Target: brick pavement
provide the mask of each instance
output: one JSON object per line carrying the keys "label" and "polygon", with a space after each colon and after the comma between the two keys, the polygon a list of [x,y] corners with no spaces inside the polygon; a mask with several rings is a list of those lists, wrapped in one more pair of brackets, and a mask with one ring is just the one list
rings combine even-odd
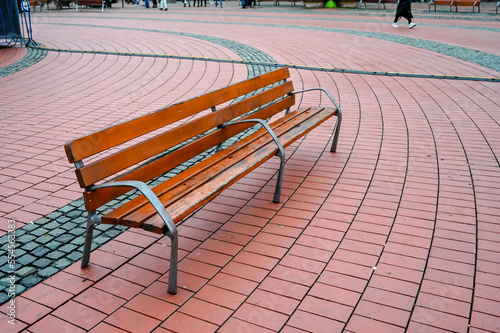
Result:
{"label": "brick pavement", "polygon": [[[134,230],[100,227],[90,267],[82,272],[78,267],[83,220],[79,190],[62,148],[65,141],[103,127],[252,76],[267,68],[241,64],[130,56],[45,52],[21,48],[0,50],[1,142],[0,226],[5,235],[8,219],[17,221],[17,326],[10,326],[2,315],[0,325],[12,331],[43,332],[66,327],[70,331],[216,331],[353,331],[499,331],[499,317],[498,176],[498,83],[364,75],[291,70],[296,87],[325,86],[340,100],[345,117],[338,153],[325,152],[330,124],[321,127],[290,149],[291,158],[286,169],[284,200],[281,206],[270,203],[273,168],[272,162],[249,175],[181,224],[179,295],[166,294],[168,240]],[[33,14],[35,40],[44,46],[67,49],[151,53],[282,63],[358,70],[498,77],[500,49],[497,43],[500,21],[486,5],[480,14],[426,13],[425,4],[414,4],[417,29],[391,28],[392,10],[305,10],[299,7],[265,5],[255,10],[240,10],[235,3],[228,3],[223,10],[211,8],[186,8],[173,3],[168,13],[126,5],[102,13],[92,10],[77,13],[67,10]],[[0,259],[5,289],[9,287],[5,253]],[[306,96],[301,104],[317,104],[320,96]]]}

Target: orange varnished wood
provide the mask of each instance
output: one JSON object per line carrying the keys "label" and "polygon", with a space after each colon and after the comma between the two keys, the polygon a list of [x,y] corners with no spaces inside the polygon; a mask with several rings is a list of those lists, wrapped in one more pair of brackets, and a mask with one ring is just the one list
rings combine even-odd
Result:
{"label": "orange varnished wood", "polygon": [[69,162],[74,163],[118,145],[195,114],[212,107],[229,101],[235,98],[246,94],[255,90],[289,78],[289,72],[287,68],[283,68],[266,74],[246,80],[231,86],[214,91],[187,101],[176,104],[164,109],[156,111],[123,123],[110,127],[71,141],[64,145]]}
{"label": "orange varnished wood", "polygon": [[[143,181],[147,181],[170,170],[180,164],[203,152],[219,143],[224,141],[230,138],[254,125],[255,124],[244,124],[235,125],[222,129],[218,129],[207,135],[194,141],[179,149],[132,172],[116,180],[129,180],[133,179]],[[94,191],[89,191],[84,193],[85,204],[87,209],[92,210],[96,209],[107,202],[116,198],[120,195],[125,193],[130,189],[118,188],[108,188]],[[241,119],[255,118],[266,119],[287,108],[293,105],[295,100],[295,96],[290,96],[282,100],[258,111]],[[133,199],[136,201],[124,205],[124,209],[129,205],[134,208],[140,199]],[[140,197],[144,202],[148,201],[143,197]]]}
{"label": "orange varnished wood", "polygon": [[285,95],[293,90],[292,82],[288,82],[272,88],[236,103],[230,105],[214,112],[209,113],[204,116],[197,118],[171,130],[139,143],[92,163],[75,171],[81,187],[86,187],[117,173],[131,166],[148,159],[162,152],[233,119],[238,117],[278,98]]}

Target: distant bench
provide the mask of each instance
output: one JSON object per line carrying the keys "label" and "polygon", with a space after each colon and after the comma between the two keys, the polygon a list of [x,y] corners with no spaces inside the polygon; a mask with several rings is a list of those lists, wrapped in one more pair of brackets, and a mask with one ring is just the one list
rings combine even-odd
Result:
{"label": "distant bench", "polygon": [[452,10],[452,8],[454,5],[456,13],[458,10],[458,6],[472,6],[473,12],[475,12],[475,10],[476,6],[478,10],[478,14],[480,11],[480,0],[432,0],[429,4],[429,11],[431,10],[431,6],[434,6],[434,11],[436,11],[436,5],[443,5],[450,6],[450,13]]}
{"label": "distant bench", "polygon": [[365,8],[367,7],[367,3],[373,3],[378,4],[378,9],[380,9],[380,5],[383,5],[383,9],[386,9],[385,5],[386,3],[390,3],[397,4],[398,2],[398,0],[360,0],[358,4],[358,8],[359,7],[364,4]]}
{"label": "distant bench", "polygon": [[[337,117],[330,151],[335,153],[341,124],[341,114],[338,105],[329,92],[322,88],[316,88],[294,91],[288,68],[282,68],[168,107],[111,127],[106,128],[69,142],[65,146],[68,161],[75,164],[77,178],[80,186],[85,189],[83,195],[85,207],[88,212],[86,237],[81,267],[86,267],[89,261],[94,227],[98,223],[120,224],[166,235],[171,239],[171,251],[168,292],[174,295],[177,291],[177,272],[178,244],[176,224],[184,218],[244,176],[274,156],[278,156],[280,161],[273,201],[279,203],[285,164],[285,148],[333,116]],[[318,90],[325,93],[335,107],[302,107],[290,112],[295,103],[295,94]],[[142,195],[129,200],[101,216],[95,210],[133,189],[137,189]],[[153,187],[145,184],[179,166],[185,170]],[[208,156],[185,169],[186,162],[203,155]]]}
{"label": "distant bench", "polygon": [[106,0],[75,0],[76,4],[76,11],[78,11],[79,6],[100,6],[102,7],[102,11],[103,13],[106,5]]}

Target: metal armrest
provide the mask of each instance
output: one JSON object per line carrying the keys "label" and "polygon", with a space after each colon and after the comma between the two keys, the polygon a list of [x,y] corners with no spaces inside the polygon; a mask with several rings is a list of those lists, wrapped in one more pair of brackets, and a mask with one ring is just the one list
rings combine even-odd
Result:
{"label": "metal armrest", "polygon": [[[306,92],[311,91],[319,90],[324,92],[329,98],[335,106],[337,109],[337,114],[336,112],[337,120],[337,124],[332,144],[330,151],[332,152],[336,152],[340,129],[342,118],[342,113],[339,105],[335,99],[333,97],[328,90],[322,87],[318,87],[314,88],[310,88],[289,93],[289,95],[293,95]],[[286,113],[289,113],[289,109],[287,109]]]}
{"label": "metal armrest", "polygon": [[278,203],[280,202],[281,186],[283,178],[285,161],[285,151],[283,146],[274,132],[270,126],[262,119],[246,119],[244,120],[229,122],[221,125],[222,128],[232,125],[244,123],[254,122],[259,123],[262,127],[266,129],[278,147],[279,151],[278,155],[281,160],[280,169],[278,175],[277,183],[273,199],[273,202]]}
{"label": "metal armrest", "polygon": [[[178,234],[176,226],[173,220],[161,202],[156,195],[144,182],[138,181],[117,181],[90,186],[87,190],[91,191],[103,188],[118,187],[131,187],[140,191],[153,206],[165,223],[167,230],[167,235],[171,240],[171,251],[169,275],[168,286],[168,292],[171,294],[177,294],[177,276],[178,254]],[[84,248],[84,256],[82,260],[82,268],[88,264],[90,253],[90,246],[92,234],[90,229],[90,237],[88,231]],[[95,211],[88,214],[90,220],[95,221]],[[93,225],[89,226],[93,229]]]}

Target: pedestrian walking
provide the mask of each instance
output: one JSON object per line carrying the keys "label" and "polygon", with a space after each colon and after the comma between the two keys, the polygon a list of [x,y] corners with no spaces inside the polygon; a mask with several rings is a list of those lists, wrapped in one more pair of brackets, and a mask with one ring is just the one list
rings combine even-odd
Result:
{"label": "pedestrian walking", "polygon": [[215,0],[215,7],[217,7],[218,3],[219,1],[220,3],[220,7],[223,8],[222,0]]}
{"label": "pedestrian walking", "polygon": [[408,20],[409,26],[410,29],[416,26],[416,24],[412,22],[413,14],[412,16],[411,9],[411,0],[399,0],[397,7],[397,8],[393,25],[393,27],[398,28],[398,23],[397,25],[398,20],[402,17],[406,18]]}
{"label": "pedestrian walking", "polygon": [[160,0],[160,6],[159,10],[166,11],[168,11],[167,2],[167,0]]}

